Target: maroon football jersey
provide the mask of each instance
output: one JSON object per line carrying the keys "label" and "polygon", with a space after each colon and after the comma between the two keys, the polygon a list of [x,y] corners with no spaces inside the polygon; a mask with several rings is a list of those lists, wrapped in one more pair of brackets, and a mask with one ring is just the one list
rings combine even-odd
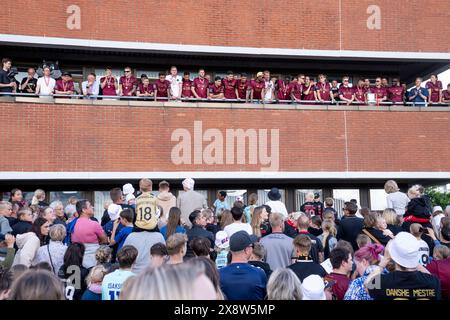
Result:
{"label": "maroon football jersey", "polygon": [[289,96],[293,95],[295,98],[300,100],[301,99],[302,89],[302,85],[297,82],[291,82],[288,87],[288,92]]}
{"label": "maroon football jersey", "polygon": [[392,86],[388,88],[388,98],[390,102],[396,103],[403,102],[404,90],[403,86],[399,85],[401,86]]}
{"label": "maroon football jersey", "polygon": [[116,94],[115,82],[115,78],[113,77],[103,77],[100,79],[100,83],[103,83],[105,80],[106,78],[106,83],[104,88],[102,90],[102,94],[106,96],[115,96]]}
{"label": "maroon football jersey", "polygon": [[67,92],[72,91],[73,93],[74,89],[74,84],[72,80],[65,82],[61,79],[56,81],[55,90],[60,91]]}
{"label": "maroon football jersey", "polygon": [[132,91],[136,83],[136,79],[134,76],[130,76],[128,79],[126,76],[121,76],[119,82],[122,86],[122,95],[125,96]]}
{"label": "maroon football jersey", "polygon": [[139,85],[139,92],[142,93],[148,93],[150,94],[154,92],[154,86],[152,84],[148,84],[148,86],[144,86],[143,82],[142,84],[141,82]]}
{"label": "maroon football jersey", "polygon": [[320,94],[320,98],[321,98],[326,101],[331,101],[331,86],[329,82],[322,83],[320,82],[316,84],[316,91],[319,97]]}
{"label": "maroon football jersey", "polygon": [[430,98],[429,96],[430,102],[435,102],[435,103],[439,102],[439,93],[442,89],[442,85],[441,81],[437,80],[436,83],[433,84],[431,81],[427,82],[426,87],[427,89],[431,90],[431,95]]}
{"label": "maroon football jersey", "polygon": [[249,83],[248,81],[242,82],[243,81],[238,81],[237,86],[238,94],[240,99],[246,99],[246,96],[249,85]]}
{"label": "maroon football jersey", "polygon": [[167,80],[160,81],[159,78],[157,81],[156,79],[154,86],[155,86],[156,94],[157,97],[168,97],[168,93],[171,83]]}
{"label": "maroon football jersey", "polygon": [[256,80],[252,80],[251,83],[251,87],[253,91],[253,99],[261,99],[262,90],[265,88],[265,82],[263,81],[260,82]]}
{"label": "maroon football jersey", "polygon": [[357,86],[354,88],[354,92],[356,100],[357,101],[361,103],[365,103],[365,97],[366,91],[365,87],[361,87]]}
{"label": "maroon football jersey", "polygon": [[189,98],[193,97],[193,94],[191,90],[192,85],[193,81],[189,80],[182,79],[182,97],[185,98]]}
{"label": "maroon football jersey", "polygon": [[222,83],[224,87],[224,97],[227,99],[236,99],[236,87],[238,80],[234,79],[230,80],[226,79],[224,79],[223,78]]}
{"label": "maroon football jersey", "polygon": [[375,94],[377,100],[381,100],[382,98],[387,96],[387,92],[386,88],[382,87],[372,87],[370,90],[370,92]]}
{"label": "maroon football jersey", "polygon": [[205,78],[202,79],[198,77],[194,79],[193,82],[192,86],[193,86],[199,98],[207,98],[207,96],[209,84],[208,80]]}
{"label": "maroon football jersey", "polygon": [[[305,85],[303,86],[302,95],[302,99],[306,101],[314,101],[315,99],[314,93],[315,89],[315,86],[311,84],[307,85]],[[307,95],[306,92],[308,91],[309,88],[309,91]]]}
{"label": "maroon football jersey", "polygon": [[345,98],[348,99],[352,99],[353,94],[354,92],[353,88],[347,87],[346,87],[343,85],[342,84],[339,88],[339,95],[341,95]]}
{"label": "maroon football jersey", "polygon": [[209,87],[209,93],[214,94],[212,95],[217,95],[221,93],[224,93],[224,87],[223,85],[217,86],[214,84]]}

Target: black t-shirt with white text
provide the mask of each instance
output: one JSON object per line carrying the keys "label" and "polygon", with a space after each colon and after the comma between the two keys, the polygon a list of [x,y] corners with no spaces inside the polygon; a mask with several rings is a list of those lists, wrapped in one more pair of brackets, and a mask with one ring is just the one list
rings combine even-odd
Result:
{"label": "black t-shirt with white text", "polygon": [[423,273],[419,271],[413,271],[409,272],[403,271],[394,271],[390,273],[381,275],[378,284],[375,279],[370,285],[376,289],[369,289],[370,296],[375,300],[441,300],[441,288],[439,279],[429,274]]}
{"label": "black t-shirt with white text", "polygon": [[[37,83],[37,79],[35,78],[33,78],[29,80],[26,87],[21,91],[24,93],[34,93],[36,89]],[[24,77],[21,82],[20,85],[21,86],[25,83],[28,78],[29,77]]]}

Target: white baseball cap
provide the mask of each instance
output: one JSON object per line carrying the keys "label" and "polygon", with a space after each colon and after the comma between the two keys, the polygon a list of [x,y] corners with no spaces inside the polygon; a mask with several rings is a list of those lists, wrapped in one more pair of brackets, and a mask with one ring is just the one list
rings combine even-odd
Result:
{"label": "white baseball cap", "polygon": [[433,214],[437,212],[443,212],[443,210],[441,206],[434,206],[432,212]]}
{"label": "white baseball cap", "polygon": [[303,300],[326,300],[326,296],[324,290],[325,290],[325,286],[324,281],[319,275],[310,275],[304,279],[302,284]]}
{"label": "white baseball cap", "polygon": [[419,262],[418,257],[419,249],[420,245],[418,240],[410,233],[406,232],[399,232],[395,237],[389,244],[389,252],[393,260],[398,264],[403,267],[408,268],[414,268],[418,266]]}
{"label": "white baseball cap", "polygon": [[192,178],[186,178],[182,183],[183,187],[188,188],[186,189],[192,190],[194,186],[195,182]]}
{"label": "white baseball cap", "polygon": [[216,234],[215,244],[218,248],[225,249],[229,247],[229,239],[227,233],[224,231],[218,231]]}
{"label": "white baseball cap", "polygon": [[133,194],[135,191],[134,186],[133,188],[132,184],[128,183],[124,185],[123,186],[123,193],[124,195]]}

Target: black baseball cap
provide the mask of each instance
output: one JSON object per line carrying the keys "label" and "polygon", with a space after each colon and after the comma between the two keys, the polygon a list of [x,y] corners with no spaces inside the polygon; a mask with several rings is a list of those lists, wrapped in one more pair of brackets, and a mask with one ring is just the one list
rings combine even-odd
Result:
{"label": "black baseball cap", "polygon": [[230,237],[230,251],[235,252],[241,251],[253,244],[254,242],[253,240],[247,232],[242,230],[235,233]]}
{"label": "black baseball cap", "polygon": [[67,76],[72,77],[72,74],[69,72],[63,72],[62,76]]}
{"label": "black baseball cap", "polygon": [[318,193],[314,193],[314,199],[316,199],[320,198],[320,194]]}

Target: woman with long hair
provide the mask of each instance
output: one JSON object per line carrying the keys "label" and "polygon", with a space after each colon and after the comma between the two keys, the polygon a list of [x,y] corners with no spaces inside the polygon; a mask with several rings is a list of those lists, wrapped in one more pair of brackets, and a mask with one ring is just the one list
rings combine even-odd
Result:
{"label": "woman with long hair", "polygon": [[185,228],[181,226],[181,211],[180,209],[176,207],[172,207],[169,211],[167,224],[160,229],[160,233],[162,234],[165,240],[166,240],[172,235],[176,233],[180,233],[185,234],[186,232]]}
{"label": "woman with long hair", "polygon": [[259,238],[267,234],[268,228],[269,227],[268,222],[268,212],[267,212],[265,207],[263,206],[259,206],[254,209],[251,222],[251,225],[254,236],[255,235]]}
{"label": "woman with long hair", "polygon": [[46,195],[44,190],[40,189],[36,189],[34,193],[34,195],[31,201],[31,205],[37,205],[40,207],[48,207],[49,205],[49,204],[45,202]]}
{"label": "woman with long hair", "polygon": [[59,271],[58,276],[66,282],[66,287],[75,285],[78,283],[72,283],[73,281],[77,282],[77,279],[72,279],[73,274],[79,270],[80,279],[79,279],[81,287],[80,289],[74,288],[72,297],[67,297],[71,300],[81,300],[82,294],[86,290],[87,286],[86,282],[86,278],[90,271],[82,266],[84,253],[85,253],[85,246],[81,243],[71,243],[67,249],[64,256],[64,263],[61,267]]}
{"label": "woman with long hair", "polygon": [[336,247],[337,243],[336,234],[337,234],[337,230],[334,222],[329,220],[324,220],[322,223],[321,227],[323,231],[323,233],[322,234],[318,236],[318,238],[321,242],[324,249],[324,260],[325,260],[329,258],[329,253]]}

